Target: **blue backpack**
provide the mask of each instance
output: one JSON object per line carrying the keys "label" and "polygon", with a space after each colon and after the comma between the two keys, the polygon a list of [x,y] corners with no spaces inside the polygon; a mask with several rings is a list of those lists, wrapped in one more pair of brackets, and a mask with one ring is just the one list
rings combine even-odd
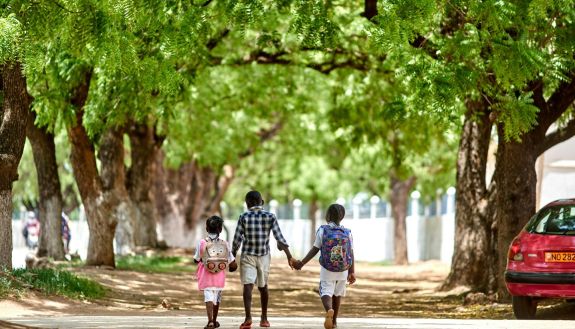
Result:
{"label": "blue backpack", "polygon": [[322,267],[332,272],[342,272],[348,270],[352,264],[352,259],[351,240],[350,236],[351,232],[349,229],[339,226],[333,227],[329,225],[322,225],[323,233],[320,258],[319,260]]}

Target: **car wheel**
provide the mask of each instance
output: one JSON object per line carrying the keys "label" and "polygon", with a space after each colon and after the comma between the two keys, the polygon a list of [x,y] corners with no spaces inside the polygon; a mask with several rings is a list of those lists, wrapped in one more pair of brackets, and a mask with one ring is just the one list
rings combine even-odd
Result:
{"label": "car wheel", "polygon": [[513,310],[514,314],[517,319],[532,319],[535,317],[537,306],[537,301],[531,297],[523,296],[512,296],[512,300]]}

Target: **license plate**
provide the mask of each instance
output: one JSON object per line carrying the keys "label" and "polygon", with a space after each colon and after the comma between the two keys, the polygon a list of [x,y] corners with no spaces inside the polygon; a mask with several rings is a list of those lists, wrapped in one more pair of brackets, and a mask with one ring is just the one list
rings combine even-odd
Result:
{"label": "license plate", "polygon": [[545,255],[545,261],[548,262],[575,262],[575,252],[546,252]]}

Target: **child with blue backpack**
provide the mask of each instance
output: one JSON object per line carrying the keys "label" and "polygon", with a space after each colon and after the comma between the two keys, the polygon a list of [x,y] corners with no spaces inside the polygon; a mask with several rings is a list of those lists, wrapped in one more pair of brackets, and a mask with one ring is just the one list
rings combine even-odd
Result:
{"label": "child with blue backpack", "polygon": [[341,205],[337,204],[333,204],[328,207],[326,214],[326,218],[327,224],[320,227],[317,231],[315,241],[312,248],[302,260],[295,263],[294,268],[299,270],[308,262],[321,250],[319,261],[321,266],[320,273],[319,293],[326,313],[324,324],[325,329],[337,328],[337,317],[340,309],[341,299],[346,294],[346,282],[352,284],[356,281],[354,270],[353,240],[350,230],[340,225],[345,215],[345,208]]}

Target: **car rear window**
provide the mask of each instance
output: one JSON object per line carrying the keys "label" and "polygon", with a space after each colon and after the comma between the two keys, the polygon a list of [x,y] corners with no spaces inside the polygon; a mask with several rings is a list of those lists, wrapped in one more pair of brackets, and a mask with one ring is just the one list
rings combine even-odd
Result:
{"label": "car rear window", "polygon": [[566,205],[564,206],[557,206],[545,208],[541,210],[532,217],[526,226],[526,230],[531,233],[554,234],[575,234],[575,205]]}

